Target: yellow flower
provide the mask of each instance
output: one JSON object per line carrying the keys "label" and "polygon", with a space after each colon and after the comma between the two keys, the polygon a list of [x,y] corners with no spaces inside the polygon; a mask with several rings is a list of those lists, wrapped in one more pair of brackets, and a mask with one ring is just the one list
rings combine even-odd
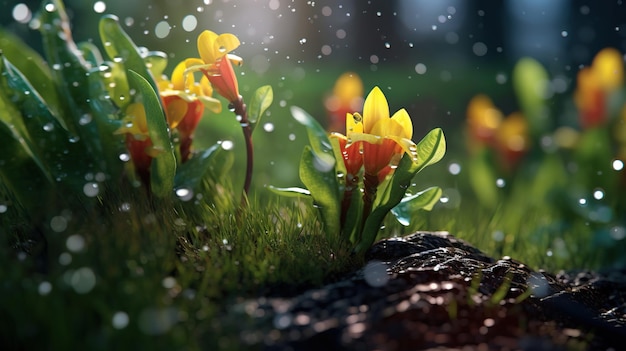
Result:
{"label": "yellow flower", "polygon": [[240,46],[240,41],[235,35],[228,33],[221,34],[219,35],[211,31],[205,30],[198,36],[197,43],[198,50],[201,58],[193,58],[185,60],[186,67],[190,71],[201,71],[208,79],[217,92],[231,103],[239,99],[238,82],[232,66],[233,63],[240,65],[242,61],[239,57],[228,53]]}
{"label": "yellow flower", "polygon": [[357,110],[363,103],[363,85],[361,80],[357,74],[352,72],[345,72],[337,80],[332,91],[332,95],[327,98],[324,103],[329,117],[329,123],[328,130],[335,132],[344,132],[346,114]]}
{"label": "yellow flower", "polygon": [[348,113],[346,119],[347,138],[352,145],[347,147],[361,146],[365,175],[378,176],[381,171],[387,175],[390,171],[389,166],[397,163],[402,155],[406,152],[415,160],[417,160],[417,147],[411,139],[413,131],[412,122],[405,108],[400,110],[390,117],[388,103],[383,93],[378,87],[374,87],[365,100],[362,117],[359,113],[352,114]]}
{"label": "yellow flower", "polygon": [[607,113],[607,102],[609,95],[621,87],[623,83],[624,69],[622,56],[618,50],[611,48],[605,48],[598,53],[594,59],[590,67],[586,67],[580,70],[577,77],[577,86],[574,96],[574,100],[580,112],[581,124],[585,129],[604,124],[608,118]]}

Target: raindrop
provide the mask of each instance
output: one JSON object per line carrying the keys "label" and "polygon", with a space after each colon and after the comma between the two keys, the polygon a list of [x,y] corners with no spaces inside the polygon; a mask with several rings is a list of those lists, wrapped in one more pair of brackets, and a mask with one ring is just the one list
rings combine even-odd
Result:
{"label": "raindrop", "polygon": [[269,8],[272,10],[277,10],[280,6],[280,1],[278,0],[270,0],[269,3]]}
{"label": "raindrop", "polygon": [[578,201],[579,205],[584,206],[586,206],[587,202],[588,201],[584,198],[580,198]]}
{"label": "raindrop", "polygon": [[621,171],[624,167],[624,164],[622,160],[614,160],[612,164],[613,169],[617,171]]}
{"label": "raindrop", "polygon": [[79,119],[79,124],[82,126],[86,125],[92,121],[92,115],[90,114],[83,114]]}
{"label": "raindrop", "polygon": [[0,204],[0,213],[4,213],[7,212],[8,208],[8,206],[4,204]]}
{"label": "raindrop", "polygon": [[432,25],[431,28],[434,32],[435,31],[437,30],[437,25]]}
{"label": "raindrop", "polygon": [[168,36],[170,32],[171,27],[167,21],[160,21],[155,27],[155,34],[157,38],[162,39]]}
{"label": "raindrop", "polygon": [[51,123],[47,123],[43,126],[43,130],[49,132],[54,130],[54,124],[50,122]]}
{"label": "raindrop", "polygon": [[472,50],[475,55],[480,57],[486,55],[488,49],[485,43],[481,42],[477,42],[472,46]]}
{"label": "raindrop", "polygon": [[506,74],[504,73],[498,73],[496,76],[496,82],[499,84],[504,84],[506,83],[508,79]]}
{"label": "raindrop", "polygon": [[119,210],[122,212],[126,212],[130,211],[131,207],[130,203],[125,203],[127,202],[120,204]]}
{"label": "raindrop", "polygon": [[134,23],[134,19],[131,17],[126,17],[124,21],[124,22],[127,27],[131,27]]}
{"label": "raindrop", "polygon": [[89,182],[84,185],[83,190],[84,194],[89,197],[94,197],[98,195],[99,193],[99,186],[98,184],[93,182]]}
{"label": "raindrop", "polygon": [[343,39],[345,38],[347,34],[345,30],[341,29],[338,29],[336,32],[336,37],[339,39]]}
{"label": "raindrop", "polygon": [[330,55],[332,52],[332,48],[328,45],[323,45],[321,48],[321,53],[324,55]]}
{"label": "raindrop", "polygon": [[198,23],[197,18],[193,15],[188,15],[183,18],[182,22],[182,26],[185,31],[190,32],[196,29]]}
{"label": "raindrop", "polygon": [[49,3],[45,5],[45,10],[48,12],[52,12],[56,10],[56,8],[54,4],[53,3]]}
{"label": "raindrop", "polygon": [[66,241],[66,247],[67,247],[69,251],[76,253],[81,252],[85,247],[85,240],[82,236],[78,234],[74,234],[74,235],[69,236]]}
{"label": "raindrop", "polygon": [[375,14],[379,17],[383,16],[381,15],[383,14],[379,11]]}
{"label": "raindrop", "polygon": [[328,6],[324,6],[321,10],[323,16],[330,16],[332,13],[332,9]]}
{"label": "raindrop", "polygon": [[222,149],[227,150],[232,150],[234,146],[234,143],[232,141],[228,140],[222,140],[220,144],[222,148]]}
{"label": "raindrop", "polygon": [[52,288],[52,287],[51,283],[47,281],[44,281],[40,283],[38,287],[38,293],[43,296],[47,295],[51,292]]}
{"label": "raindrop", "polygon": [[625,228],[621,226],[616,226],[611,228],[610,229],[610,236],[615,240],[623,240],[626,236],[626,228]]}
{"label": "raindrop", "polygon": [[65,217],[61,216],[56,216],[51,219],[50,224],[51,229],[55,232],[59,233],[65,231],[67,228],[67,220]]}
{"label": "raindrop", "polygon": [[194,194],[193,195],[193,191],[190,189],[184,188],[180,188],[175,191],[175,192],[178,197],[183,201],[188,201],[192,199]]}
{"label": "raindrop", "polygon": [[421,63],[419,63],[415,65],[415,69],[416,73],[421,74],[419,75],[424,74],[427,72],[427,68],[425,64]]}
{"label": "raindrop", "polygon": [[381,287],[387,284],[389,277],[387,273],[387,266],[385,263],[378,261],[371,261],[364,267],[363,274],[364,278],[367,284],[373,287]]}
{"label": "raindrop", "polygon": [[593,196],[596,200],[600,200],[604,197],[604,193],[602,189],[598,188],[594,190]]}
{"label": "raindrop", "polygon": [[165,277],[162,281],[162,286],[166,289],[170,289],[175,287],[176,285],[176,280],[174,277],[168,276],[169,277]]}
{"label": "raindrop", "polygon": [[12,11],[12,15],[15,20],[20,23],[27,23],[31,20],[32,16],[32,14],[30,10],[27,5],[26,5],[22,3],[15,5],[15,6]]}
{"label": "raindrop", "polygon": [[504,232],[499,230],[497,230],[493,232],[492,235],[493,240],[497,242],[500,242],[504,240],[505,236]]}
{"label": "raindrop", "polygon": [[461,172],[461,168],[460,164],[456,163],[451,163],[448,167],[448,171],[453,175],[457,175]]}
{"label": "raindrop", "polygon": [[106,3],[102,1],[98,1],[94,3],[93,8],[96,13],[103,13],[106,9]]}
{"label": "raindrop", "polygon": [[130,159],[130,158],[129,154],[123,153],[119,155],[119,159],[124,162],[128,162]]}
{"label": "raindrop", "polygon": [[565,38],[566,37],[568,36],[568,32],[566,31],[562,31],[561,34],[561,36]]}
{"label": "raindrop", "polygon": [[58,260],[59,264],[65,266],[69,265],[72,261],[72,255],[66,252],[64,252],[60,254]]}
{"label": "raindrop", "polygon": [[70,282],[72,287],[76,292],[80,294],[84,294],[89,292],[95,287],[96,283],[96,277],[92,269],[88,267],[82,267],[72,273]]}
{"label": "raindrop", "polygon": [[371,55],[370,58],[370,62],[373,64],[377,64],[379,61],[379,59],[377,55]]}
{"label": "raindrop", "polygon": [[296,139],[296,135],[292,133],[291,132],[288,136],[288,138],[290,141],[294,141]]}
{"label": "raindrop", "polygon": [[391,46],[392,45],[388,42],[385,42],[384,44],[385,48],[389,49]]}
{"label": "raindrop", "polygon": [[265,123],[263,126],[264,131],[269,132],[267,133],[274,131],[274,124],[267,122],[269,123]]}
{"label": "raindrop", "polygon": [[300,44],[302,45],[306,43],[307,41],[307,39],[305,38],[301,38],[299,41]]}
{"label": "raindrop", "polygon": [[506,184],[505,180],[501,178],[498,178],[496,181],[496,186],[499,188],[504,188]]}
{"label": "raindrop", "polygon": [[445,36],[445,41],[450,44],[455,44],[459,41],[459,37],[457,33],[455,32],[447,32]]}
{"label": "raindrop", "polygon": [[127,313],[122,311],[118,311],[113,315],[112,320],[112,326],[116,329],[122,329],[126,327],[129,323],[129,317]]}

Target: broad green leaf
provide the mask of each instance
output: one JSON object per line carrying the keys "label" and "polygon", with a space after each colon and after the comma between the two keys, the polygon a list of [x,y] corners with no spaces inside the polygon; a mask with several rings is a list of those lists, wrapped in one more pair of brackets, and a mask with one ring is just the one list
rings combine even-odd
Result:
{"label": "broad green leaf", "polygon": [[167,56],[164,52],[156,51],[151,51],[146,53],[146,54],[143,58],[146,66],[150,71],[154,78],[158,80],[163,73],[167,66],[168,61]]}
{"label": "broad green leaf", "polygon": [[137,72],[129,69],[128,74],[131,84],[141,93],[146,114],[148,133],[153,145],[153,149],[158,154],[153,158],[151,168],[151,191],[158,197],[166,197],[171,195],[174,187],[174,180],[176,173],[176,160],[173,147],[170,138],[169,130],[157,91],[153,89],[149,82]]}
{"label": "broad green leaf", "polygon": [[329,167],[335,167],[335,159],[333,149],[326,130],[311,116],[302,109],[293,105],[290,110],[295,120],[306,127],[307,132],[310,144],[313,151],[320,161],[322,163],[329,165]]}
{"label": "broad green leaf", "polygon": [[529,122],[531,135],[538,136],[547,130],[549,121],[547,113],[546,98],[549,86],[549,76],[545,69],[539,62],[531,58],[527,57],[519,60],[516,64],[513,71],[513,83],[516,94],[523,113]]}
{"label": "broad green leaf", "polygon": [[446,150],[445,136],[441,128],[435,128],[428,133],[417,145],[418,161],[412,164],[411,171],[416,173],[422,170],[422,169],[439,161],[444,157]]}
{"label": "broad green leaf", "polygon": [[51,177],[59,181],[68,181],[75,189],[82,189],[85,173],[95,171],[90,153],[73,138],[56,118],[36,91],[27,80],[6,58],[2,57],[0,65],[0,90],[5,94],[11,94],[5,97],[4,101],[11,101],[22,117],[24,128],[28,135],[29,145],[33,154],[47,169]]}
{"label": "broad green leaf", "polygon": [[[218,142],[203,152],[198,154],[194,154],[188,161],[179,167],[175,179],[175,188],[187,188],[197,190],[201,184],[202,180],[206,178],[213,169],[214,172],[218,155],[225,151]],[[218,179],[222,175],[210,175]]]}
{"label": "broad green leaf", "polygon": [[412,214],[419,210],[423,210],[430,211],[440,198],[442,193],[441,187],[432,187],[425,190],[403,198],[398,205],[391,209],[391,212],[402,225],[409,226]]}
{"label": "broad green leaf", "polygon": [[159,91],[154,78],[139,50],[132,40],[122,28],[117,17],[113,15],[104,15],[100,21],[99,26],[99,31],[104,48],[110,58],[115,62],[121,62],[127,70],[132,70],[144,78],[151,86],[154,91]]}
{"label": "broad green leaf", "polygon": [[301,159],[299,171],[300,178],[303,183],[310,192],[315,205],[319,210],[324,224],[327,237],[331,242],[337,239],[340,234],[340,199],[335,171],[334,167],[319,166],[327,161],[320,159],[310,146],[305,146]]}
{"label": "broad green leaf", "polygon": [[270,106],[273,100],[273,91],[270,85],[265,85],[257,89],[254,94],[248,108],[248,118],[252,128],[254,128],[259,123],[261,118],[263,114]]}
{"label": "broad green leaf", "polygon": [[270,186],[266,187],[271,191],[279,195],[290,197],[292,197],[307,198],[311,196],[311,194],[309,190],[297,187],[289,187],[285,188],[275,187],[270,185]]}
{"label": "broad green leaf", "polygon": [[33,87],[40,95],[56,116],[60,115],[63,110],[60,106],[56,85],[51,74],[50,69],[42,57],[34,50],[21,41],[19,38],[10,33],[0,29],[0,46],[2,54],[6,56],[8,60],[12,62],[18,70],[26,74]]}

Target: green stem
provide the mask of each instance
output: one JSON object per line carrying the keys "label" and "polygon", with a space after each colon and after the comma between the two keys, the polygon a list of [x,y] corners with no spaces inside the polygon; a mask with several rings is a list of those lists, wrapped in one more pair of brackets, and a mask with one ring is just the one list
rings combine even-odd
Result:
{"label": "green stem", "polygon": [[377,188],[379,184],[378,176],[365,173],[363,176],[364,193],[363,194],[363,205],[362,228],[365,228],[365,224],[368,217],[372,210],[373,204],[376,197]]}
{"label": "green stem", "polygon": [[242,129],[246,146],[246,154],[247,158],[246,167],[246,174],[243,188],[242,199],[242,205],[246,203],[252,179],[253,165],[253,154],[252,131],[247,113],[247,109],[242,97],[240,95],[238,99],[239,100],[231,102],[234,108],[234,112],[238,118]]}

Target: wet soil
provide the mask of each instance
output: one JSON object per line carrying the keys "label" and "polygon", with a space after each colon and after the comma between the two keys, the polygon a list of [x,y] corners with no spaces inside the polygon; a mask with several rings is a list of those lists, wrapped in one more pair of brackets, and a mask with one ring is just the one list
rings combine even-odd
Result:
{"label": "wet soil", "polygon": [[241,317],[241,325],[246,325],[240,335],[242,345],[265,350],[613,350],[626,349],[626,271],[620,270],[601,272],[560,272],[556,274],[533,270],[524,264],[508,257],[496,259],[487,256],[477,249],[445,232],[418,232],[406,237],[383,240],[374,245],[367,254],[367,264],[361,269],[337,282],[293,296],[265,298],[246,301],[234,307],[233,313]]}

